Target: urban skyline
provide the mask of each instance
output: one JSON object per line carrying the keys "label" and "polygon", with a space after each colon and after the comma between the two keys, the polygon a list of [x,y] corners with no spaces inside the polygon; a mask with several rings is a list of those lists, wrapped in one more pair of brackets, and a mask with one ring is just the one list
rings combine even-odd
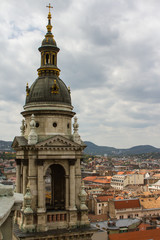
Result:
{"label": "urban skyline", "polygon": [[[160,21],[159,11],[160,5],[157,1],[148,2],[144,1],[117,1],[114,3],[110,0],[97,2],[93,0],[89,1],[90,2],[69,0],[65,1],[50,2],[53,6],[52,15],[53,33],[58,46],[61,50],[58,59],[58,67],[62,70],[60,76],[67,86],[71,87],[72,104],[78,117],[80,135],[84,141],[91,141],[98,145],[103,145],[121,148],[125,148],[143,144],[149,144],[159,148],[160,119],[160,99],[159,95],[160,77],[160,73],[159,66],[160,62],[159,45],[160,33],[159,35]],[[45,34],[47,22],[46,18],[48,1],[10,1],[0,3],[1,11],[0,19],[1,35],[0,41],[1,45],[0,60],[1,58],[0,73],[0,104],[1,118],[0,122],[1,128],[0,134],[2,140],[11,140],[20,132],[19,128],[22,120],[20,113],[25,100],[25,89],[27,82],[30,84],[37,78],[37,69],[40,65],[38,48],[41,44],[41,40]]]}

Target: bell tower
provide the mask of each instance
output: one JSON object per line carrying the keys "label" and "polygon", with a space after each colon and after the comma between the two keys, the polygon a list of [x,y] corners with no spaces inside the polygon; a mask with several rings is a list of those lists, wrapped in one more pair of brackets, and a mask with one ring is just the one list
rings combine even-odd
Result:
{"label": "bell tower", "polygon": [[[47,32],[43,41],[39,49],[41,56],[41,63],[38,69],[38,77],[31,86],[27,84],[26,89],[26,100],[22,114],[23,117],[21,129],[21,136],[16,136],[11,146],[16,150],[16,161],[17,165],[16,176],[16,192],[24,194],[24,201],[22,209],[16,213],[15,220],[16,224],[15,235],[15,239],[45,239],[63,239],[91,239],[93,232],[89,225],[88,216],[88,210],[85,204],[86,195],[83,184],[81,182],[81,170],[80,163],[82,156],[82,152],[85,147],[78,132],[78,124],[71,102],[71,97],[70,90],[60,78],[60,70],[57,66],[57,56],[59,49],[52,33],[51,16],[51,5],[49,5]],[[72,133],[72,119],[74,116],[73,131]]]}

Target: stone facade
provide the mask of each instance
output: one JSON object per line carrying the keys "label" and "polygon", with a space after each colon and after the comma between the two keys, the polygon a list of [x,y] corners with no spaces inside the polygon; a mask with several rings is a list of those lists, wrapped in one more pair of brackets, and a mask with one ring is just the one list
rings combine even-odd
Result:
{"label": "stone facade", "polygon": [[144,183],[144,176],[141,174],[130,174],[128,175],[114,175],[112,178],[111,183],[111,187],[115,188],[116,189],[123,190],[124,188],[125,187],[129,185],[143,185]]}
{"label": "stone facade", "polygon": [[7,240],[12,239],[13,235],[13,224],[14,212],[17,210],[21,209],[22,204],[23,200],[23,195],[21,194],[17,194],[13,192],[13,187],[11,186],[4,185],[0,184],[0,240]]}
{"label": "stone facade", "polygon": [[51,32],[51,14],[49,11],[48,18],[47,33],[39,50],[41,53],[41,65],[37,72],[39,76],[35,81],[30,88],[26,86],[26,103],[22,114],[24,118],[22,122],[21,131],[21,136],[14,139],[12,146],[16,151],[16,161],[17,165],[16,176],[16,189],[18,193],[23,193],[24,197],[24,203],[21,211],[17,211],[16,217],[16,221],[18,225],[18,231],[15,230],[15,239],[81,239],[90,239],[94,231],[90,227],[88,216],[88,209],[85,204],[86,196],[81,180],[81,168],[80,164],[83,150],[85,146],[80,137],[78,130],[77,118],[75,116],[73,127],[74,131],[72,134],[72,119],[75,114],[71,103],[70,91],[59,77],[60,71],[57,66],[57,54],[59,50]]}
{"label": "stone facade", "polygon": [[[112,219],[121,219],[136,218],[140,219],[144,218],[159,217],[160,215],[160,208],[158,207],[156,208],[151,206],[147,208],[146,207],[146,206],[140,203],[140,200],[136,199],[127,199],[129,200],[123,199],[125,200],[119,200],[119,204],[120,202],[124,202],[123,206],[122,206],[119,208],[117,208],[115,203],[118,202],[118,201],[114,200],[110,200],[109,203],[109,217]],[[127,202],[131,201],[130,207],[127,206]],[[139,201],[138,205],[134,203],[138,202]]]}

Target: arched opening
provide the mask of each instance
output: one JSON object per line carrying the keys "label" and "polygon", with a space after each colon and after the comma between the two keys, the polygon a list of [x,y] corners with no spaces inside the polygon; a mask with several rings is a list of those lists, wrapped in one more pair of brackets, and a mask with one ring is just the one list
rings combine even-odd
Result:
{"label": "arched opening", "polygon": [[53,65],[55,65],[55,56],[53,55],[52,57]]}
{"label": "arched opening", "polygon": [[57,164],[53,164],[47,169],[46,176],[45,186],[46,192],[46,208],[48,211],[51,210],[64,210],[65,208],[65,171],[63,167],[61,165]]}
{"label": "arched opening", "polygon": [[46,54],[46,64],[49,64],[49,54]]}

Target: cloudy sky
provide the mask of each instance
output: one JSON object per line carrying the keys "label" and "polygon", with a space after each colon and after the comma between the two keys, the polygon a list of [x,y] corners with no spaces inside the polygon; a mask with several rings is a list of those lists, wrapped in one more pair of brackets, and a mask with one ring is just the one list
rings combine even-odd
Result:
{"label": "cloudy sky", "polygon": [[[52,11],[52,18],[53,32],[58,46],[61,50],[58,56],[58,66],[61,70],[61,78],[71,89],[72,103],[77,114],[80,127],[79,131],[83,140],[91,141],[98,145],[110,146],[120,148],[126,148],[134,146],[148,144],[160,148],[160,13],[160,1],[154,0],[80,0],[58,0],[50,2],[54,7]],[[27,81],[30,86],[37,77],[37,69],[40,65],[40,55],[38,49],[46,32],[48,10],[46,6],[49,2],[45,0],[9,0],[0,2],[0,119],[0,140],[12,140],[15,135],[20,135],[20,128],[22,117],[20,113],[25,102],[25,89]]]}

